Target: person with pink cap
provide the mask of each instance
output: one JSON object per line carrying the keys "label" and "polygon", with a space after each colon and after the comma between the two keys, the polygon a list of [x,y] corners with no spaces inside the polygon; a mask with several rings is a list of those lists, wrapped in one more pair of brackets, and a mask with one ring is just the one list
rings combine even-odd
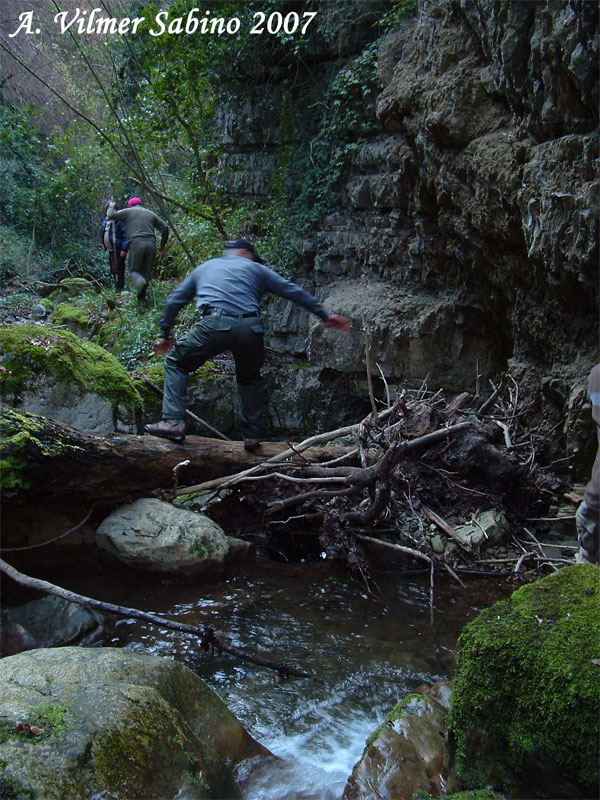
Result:
{"label": "person with pink cap", "polygon": [[161,232],[161,241],[158,249],[159,255],[164,252],[169,233],[169,229],[166,223],[152,211],[144,207],[140,198],[133,197],[128,200],[127,209],[116,210],[114,201],[109,202],[107,213],[108,219],[123,221],[125,225],[129,247],[129,272],[130,278],[137,291],[137,296],[140,301],[145,298],[155,256],[157,251],[155,229]]}

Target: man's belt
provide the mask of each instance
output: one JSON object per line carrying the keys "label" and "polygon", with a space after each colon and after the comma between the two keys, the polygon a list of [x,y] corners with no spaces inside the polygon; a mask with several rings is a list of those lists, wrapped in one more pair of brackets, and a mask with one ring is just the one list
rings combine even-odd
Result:
{"label": "man's belt", "polygon": [[255,311],[251,312],[239,313],[238,314],[220,309],[216,308],[207,307],[203,307],[201,312],[201,316],[215,315],[228,317],[233,318],[250,318],[259,316],[259,312]]}

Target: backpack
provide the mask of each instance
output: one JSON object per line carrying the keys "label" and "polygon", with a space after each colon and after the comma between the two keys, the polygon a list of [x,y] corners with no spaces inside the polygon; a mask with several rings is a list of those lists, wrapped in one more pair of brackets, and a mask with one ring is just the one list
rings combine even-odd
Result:
{"label": "backpack", "polygon": [[112,251],[114,247],[114,243],[115,221],[111,220],[105,219],[102,225],[102,239],[104,246],[105,250]]}

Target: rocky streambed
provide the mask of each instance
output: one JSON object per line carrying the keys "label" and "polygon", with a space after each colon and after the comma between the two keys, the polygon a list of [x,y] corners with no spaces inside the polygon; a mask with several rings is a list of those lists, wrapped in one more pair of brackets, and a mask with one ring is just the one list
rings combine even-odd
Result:
{"label": "rocky streambed", "polygon": [[[432,608],[428,575],[377,570],[368,585],[327,560],[301,564],[248,559],[217,581],[160,579],[131,570],[107,556],[85,555],[68,552],[44,574],[70,590],[144,609],[196,626],[210,625],[236,646],[269,659],[303,667],[317,679],[289,678],[201,647],[198,638],[137,620],[108,618],[88,641],[91,647],[34,649],[0,661],[3,688],[1,757],[5,784],[36,797],[154,797],[243,797],[249,800],[371,798],[373,785],[393,798],[409,798],[417,788],[435,794],[458,787],[453,758],[443,736],[451,686],[440,682],[455,677],[459,635],[465,623],[477,621],[494,600],[500,602],[512,592],[507,583],[475,578],[462,588],[451,580],[438,579]],[[552,644],[552,630],[571,615],[576,623],[566,637],[578,637],[581,653],[589,652],[590,632],[582,623],[577,611],[594,606],[594,566],[569,567],[556,595],[564,597],[564,586],[570,585],[569,611],[545,606],[541,623],[533,616],[528,636],[551,635],[543,650]],[[576,684],[584,693],[596,690],[594,673]],[[530,788],[520,783],[510,796],[526,798]],[[541,728],[552,707],[547,696],[548,714],[542,706],[536,724]],[[496,766],[495,779],[486,785],[502,785],[503,771]],[[495,655],[496,667],[510,662],[506,652]],[[52,763],[62,783],[48,783]],[[478,682],[471,673],[467,685],[477,692]],[[552,578],[541,589],[545,597],[552,591]],[[9,604],[18,597],[5,587]],[[573,797],[588,797],[580,785]],[[501,740],[495,735],[495,748],[501,753]],[[475,707],[470,699],[460,713]],[[518,646],[513,657],[524,658]],[[116,745],[119,754],[106,755]]]}

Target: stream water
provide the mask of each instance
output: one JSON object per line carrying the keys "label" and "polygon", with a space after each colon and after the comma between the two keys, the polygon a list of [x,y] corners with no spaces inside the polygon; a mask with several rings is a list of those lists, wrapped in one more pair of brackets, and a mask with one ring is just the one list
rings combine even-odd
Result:
{"label": "stream water", "polygon": [[367,738],[401,696],[420,684],[450,677],[455,665],[457,637],[466,621],[509,591],[489,581],[470,578],[465,589],[449,579],[436,580],[434,609],[429,608],[429,575],[375,574],[369,585],[351,580],[346,571],[328,562],[292,564],[257,561],[245,565],[242,572],[218,584],[180,583],[134,575],[110,564],[92,569],[65,569],[65,575],[52,577],[66,587],[103,600],[159,613],[196,626],[213,625],[217,633],[236,645],[276,662],[299,667],[320,679],[281,678],[278,673],[233,658],[202,652],[196,638],[132,620],[121,620],[104,644],[177,659],[199,674],[220,694],[251,734],[281,759],[276,765],[241,776],[244,800],[338,800],[355,763],[360,757]]}

